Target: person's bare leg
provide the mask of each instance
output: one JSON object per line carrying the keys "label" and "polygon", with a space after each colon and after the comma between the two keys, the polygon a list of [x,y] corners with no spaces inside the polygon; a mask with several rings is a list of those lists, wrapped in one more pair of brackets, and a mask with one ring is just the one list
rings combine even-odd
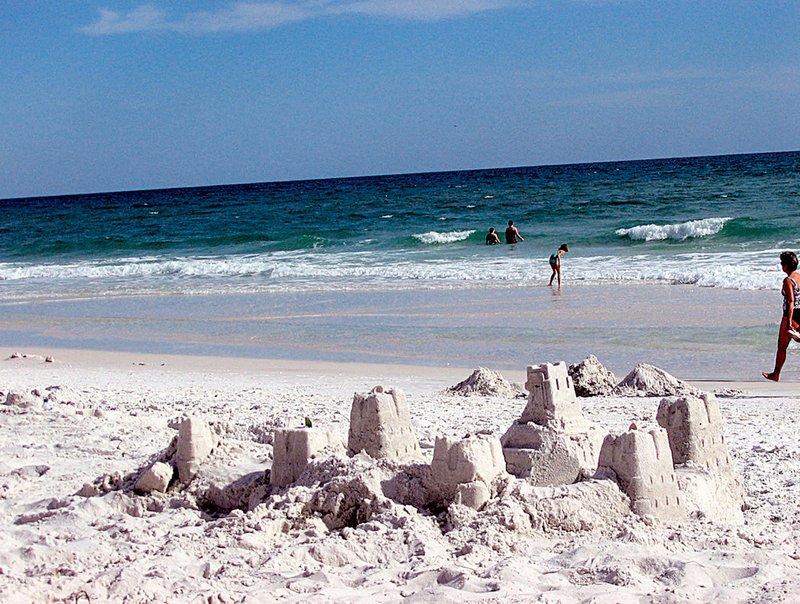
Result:
{"label": "person's bare leg", "polygon": [[785,326],[786,318],[784,318],[781,323],[779,334],[774,371],[770,373],[766,372],[762,372],[762,376],[766,379],[778,382],[782,368],[786,360],[786,353],[789,342],[791,338],[786,331]]}
{"label": "person's bare leg", "polygon": [[556,269],[554,268],[552,268],[552,273],[548,285],[551,286],[555,277],[556,277]]}
{"label": "person's bare leg", "polygon": [[560,289],[561,287],[561,282],[560,267],[559,265],[556,269],[557,275],[558,288]]}

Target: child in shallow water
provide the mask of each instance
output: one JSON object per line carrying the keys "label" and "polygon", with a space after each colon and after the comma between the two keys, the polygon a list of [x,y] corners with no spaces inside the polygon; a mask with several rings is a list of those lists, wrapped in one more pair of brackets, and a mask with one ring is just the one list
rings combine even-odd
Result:
{"label": "child in shallow water", "polygon": [[780,373],[786,359],[786,352],[790,340],[800,341],[800,334],[797,330],[800,325],[800,275],[797,271],[798,261],[796,254],[790,251],[786,251],[780,254],[781,267],[786,276],[783,281],[782,292],[784,298],[783,305],[783,313],[778,336],[778,346],[774,368],[772,372],[762,372],[762,376],[768,380],[779,381]]}
{"label": "child in shallow water", "polygon": [[551,286],[556,275],[558,278],[558,287],[561,287],[560,260],[561,256],[569,251],[567,244],[562,244],[555,253],[550,256],[549,262],[552,272],[549,283]]}

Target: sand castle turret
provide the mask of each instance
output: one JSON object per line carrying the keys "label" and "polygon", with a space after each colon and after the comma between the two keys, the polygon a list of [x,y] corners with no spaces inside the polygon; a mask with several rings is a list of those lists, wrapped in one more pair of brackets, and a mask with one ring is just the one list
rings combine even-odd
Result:
{"label": "sand castle turret", "polygon": [[505,474],[505,461],[500,441],[495,437],[484,435],[476,435],[457,440],[445,437],[437,437],[435,443],[431,471],[432,478],[445,500],[452,500],[478,510],[491,496],[491,485],[496,478]]}
{"label": "sand castle turret", "polygon": [[273,463],[270,475],[270,483],[274,486],[283,487],[295,482],[311,460],[327,448],[332,453],[344,453],[344,447],[338,434],[334,432],[316,428],[302,428],[298,429],[281,429],[275,431],[273,443]]}
{"label": "sand castle turret", "polygon": [[661,400],[657,414],[657,421],[668,433],[674,464],[693,463],[707,469],[720,468],[727,470],[732,466],[722,432],[721,417],[718,402],[713,395],[704,394],[700,398],[694,397],[666,398]]}
{"label": "sand castle turret", "polygon": [[528,402],[518,422],[522,423],[533,422],[540,425],[556,428],[584,430],[589,426],[582,414],[582,408],[576,396],[572,379],[564,362],[559,362],[555,364],[546,363],[535,366],[528,366],[526,388],[528,392]]}
{"label": "sand castle turret", "polygon": [[404,392],[398,388],[385,390],[380,385],[367,394],[355,394],[351,408],[348,444],[348,454],[354,455],[363,450],[373,458],[395,457],[402,458],[415,458],[420,456],[420,450],[417,438],[412,426]]}
{"label": "sand castle turret", "polygon": [[718,401],[712,394],[702,394],[699,398],[693,396],[666,398],[661,401],[657,414],[657,421],[667,432],[679,486],[689,509],[699,511],[711,519],[729,522],[743,522],[742,508],[744,491],[740,475],[732,463],[722,431],[722,421]]}
{"label": "sand castle turret", "polygon": [[199,417],[191,417],[185,419],[180,423],[175,460],[180,482],[187,483],[198,473],[200,466],[211,453],[216,444],[214,436],[206,420]]}
{"label": "sand castle turret", "polygon": [[584,468],[592,472],[596,467],[602,436],[584,417],[565,363],[560,362],[555,364],[547,363],[528,367],[526,387],[529,393],[527,404],[521,416],[507,431],[501,439],[508,472],[519,477],[524,477],[534,484],[543,486],[574,483]]}
{"label": "sand castle turret", "polygon": [[605,469],[612,470],[621,489],[630,498],[632,511],[640,515],[648,515],[663,520],[671,520],[683,518],[686,514],[680,495],[667,433],[663,428],[656,428],[646,431],[633,429],[619,435],[608,435],[604,440],[598,463],[598,473],[602,475]]}

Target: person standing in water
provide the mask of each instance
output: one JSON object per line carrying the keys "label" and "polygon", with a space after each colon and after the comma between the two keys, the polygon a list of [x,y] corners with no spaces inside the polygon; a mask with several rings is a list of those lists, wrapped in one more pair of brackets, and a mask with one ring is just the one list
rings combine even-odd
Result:
{"label": "person standing in water", "polygon": [[560,262],[561,256],[569,251],[567,244],[561,244],[556,252],[549,257],[549,262],[552,272],[548,285],[552,285],[554,278],[557,278],[559,288],[561,285]]}
{"label": "person standing in water", "polygon": [[507,244],[514,244],[520,241],[524,241],[524,237],[519,233],[518,229],[514,226],[513,221],[509,220],[508,223],[508,227],[505,232],[505,239]]}
{"label": "person standing in water", "polygon": [[779,329],[777,350],[774,368],[772,372],[762,372],[762,376],[767,379],[778,382],[782,368],[786,359],[786,353],[790,340],[800,341],[800,334],[797,330],[800,323],[800,275],[797,271],[798,261],[796,254],[790,251],[786,251],[780,254],[781,267],[786,276],[783,281],[782,292],[784,298],[783,305],[783,315]]}
{"label": "person standing in water", "polygon": [[486,245],[491,245],[500,244],[501,242],[496,232],[494,227],[491,227],[486,237]]}

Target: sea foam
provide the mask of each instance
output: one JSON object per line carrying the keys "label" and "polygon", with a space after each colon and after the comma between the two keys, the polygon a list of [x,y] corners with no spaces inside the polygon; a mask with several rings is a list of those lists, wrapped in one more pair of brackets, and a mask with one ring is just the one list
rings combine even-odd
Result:
{"label": "sea foam", "polygon": [[621,228],[615,231],[616,235],[634,240],[646,241],[667,240],[681,240],[704,237],[716,234],[722,230],[726,222],[733,219],[729,217],[714,217],[673,224],[660,225],[652,224],[640,225],[628,228]]}
{"label": "sea foam", "polygon": [[425,244],[442,244],[451,243],[467,239],[471,234],[475,233],[475,230],[466,230],[462,231],[439,232],[433,231],[420,234],[414,234],[413,237]]}
{"label": "sea foam", "polygon": [[[302,251],[288,251],[249,255],[174,257],[143,257],[104,261],[55,264],[22,264],[0,263],[0,280],[8,286],[0,298],[20,296],[15,285],[36,282],[40,291],[86,292],[104,288],[216,292],[313,289],[330,290],[369,287],[415,288],[420,287],[447,288],[467,284],[492,287],[504,284],[545,283],[551,274],[546,255],[534,258],[512,254],[480,253],[468,257],[429,255],[410,256],[402,251],[369,252],[351,251],[334,253]],[[779,288],[782,276],[774,261],[780,250],[768,249],[759,251],[676,254],[667,256],[656,254],[575,256],[564,260],[564,272],[568,281],[608,282],[663,282],[746,290]]]}

